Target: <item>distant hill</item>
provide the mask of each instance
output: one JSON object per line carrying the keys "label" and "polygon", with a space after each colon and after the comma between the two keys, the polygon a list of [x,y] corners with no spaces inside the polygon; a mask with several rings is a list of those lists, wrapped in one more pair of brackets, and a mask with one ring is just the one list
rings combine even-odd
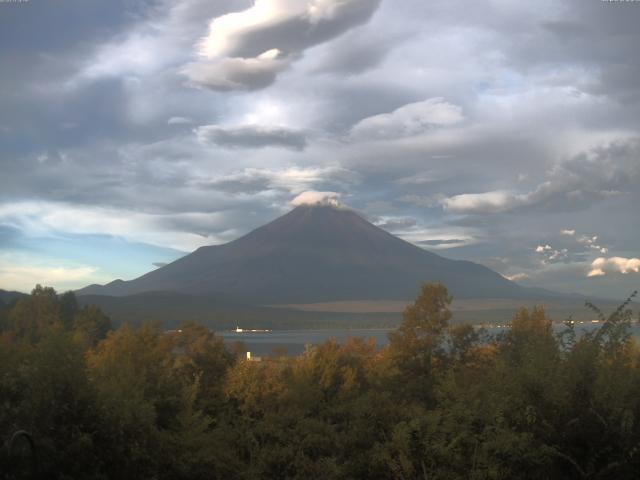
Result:
{"label": "distant hill", "polygon": [[0,305],[4,304],[5,305],[9,305],[16,300],[17,300],[27,295],[21,292],[0,290]]}
{"label": "distant hill", "polygon": [[350,209],[318,205],[298,207],[276,220],[224,245],[202,247],[188,255],[131,281],[116,280],[104,286],[93,285],[77,291],[77,295],[127,296],[148,292],[172,292],[251,304],[285,304],[357,300],[405,300],[415,298],[421,283],[442,281],[456,298],[492,298],[525,299],[555,296],[550,292],[524,288],[484,266],[468,261],[450,260],[415,246],[375,226]]}

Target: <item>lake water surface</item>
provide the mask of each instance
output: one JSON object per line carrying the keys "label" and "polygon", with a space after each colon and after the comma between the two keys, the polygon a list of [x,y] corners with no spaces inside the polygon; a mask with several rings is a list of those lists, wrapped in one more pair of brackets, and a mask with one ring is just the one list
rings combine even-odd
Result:
{"label": "lake water surface", "polygon": [[[226,331],[216,332],[229,346],[235,342],[243,342],[247,350],[256,356],[269,356],[277,349],[286,351],[287,355],[298,355],[304,352],[306,344],[318,345],[331,338],[335,338],[338,343],[342,344],[350,337],[371,338],[375,339],[377,347],[383,347],[389,343],[388,334],[393,329],[328,329],[326,330],[277,330],[266,332],[244,332]],[[584,323],[575,325],[576,333],[593,330],[602,324]],[[486,329],[489,334],[496,334],[504,331],[506,327],[494,327]],[[631,329],[634,336],[640,338],[640,328],[639,324],[633,324]],[[554,324],[554,330],[558,332],[566,328],[563,324]]]}

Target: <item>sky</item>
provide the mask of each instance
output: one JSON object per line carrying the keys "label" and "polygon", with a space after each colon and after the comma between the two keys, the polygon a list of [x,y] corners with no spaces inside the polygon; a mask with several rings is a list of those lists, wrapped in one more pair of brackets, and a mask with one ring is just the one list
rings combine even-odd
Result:
{"label": "sky", "polygon": [[105,3],[80,0],[0,0],[0,289],[28,291],[38,282],[63,290],[139,276],[202,246],[228,242],[283,214],[302,199],[328,198],[353,208],[375,224],[419,246],[447,257],[478,262],[523,285],[621,299],[640,286],[640,54],[640,2],[585,0],[548,1],[482,0],[111,0]]}

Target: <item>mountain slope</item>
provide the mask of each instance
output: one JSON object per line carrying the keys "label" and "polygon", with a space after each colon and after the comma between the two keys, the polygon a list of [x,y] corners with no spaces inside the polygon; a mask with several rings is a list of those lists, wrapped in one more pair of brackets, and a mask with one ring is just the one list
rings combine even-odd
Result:
{"label": "mountain slope", "polygon": [[11,304],[15,301],[28,295],[20,292],[12,291],[6,291],[0,289],[0,302],[7,306]]}
{"label": "mountain slope", "polygon": [[121,296],[153,291],[170,291],[201,295],[220,295],[226,298],[255,303],[301,303],[356,299],[413,299],[421,283],[442,281],[457,298],[527,298],[532,295],[525,289],[484,266],[470,262],[449,260],[410,244],[371,224],[351,210],[329,206],[300,206],[283,216],[234,241],[223,245],[203,247],[170,264],[130,281],[118,280],[104,286],[93,285],[79,291],[80,295],[92,294]]}

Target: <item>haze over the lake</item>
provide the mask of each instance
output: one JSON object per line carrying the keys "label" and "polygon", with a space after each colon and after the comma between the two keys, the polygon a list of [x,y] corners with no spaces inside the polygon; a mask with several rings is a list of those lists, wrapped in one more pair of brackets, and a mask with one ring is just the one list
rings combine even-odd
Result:
{"label": "haze over the lake", "polygon": [[139,276],[201,246],[228,242],[290,210],[293,204],[328,198],[348,205],[391,233],[444,256],[481,263],[525,286],[541,286],[551,290],[623,298],[640,285],[640,54],[640,2],[467,0],[455,2],[414,0],[175,0],[94,2],[82,0],[0,2],[0,289],[26,291],[41,282],[61,290]]}

